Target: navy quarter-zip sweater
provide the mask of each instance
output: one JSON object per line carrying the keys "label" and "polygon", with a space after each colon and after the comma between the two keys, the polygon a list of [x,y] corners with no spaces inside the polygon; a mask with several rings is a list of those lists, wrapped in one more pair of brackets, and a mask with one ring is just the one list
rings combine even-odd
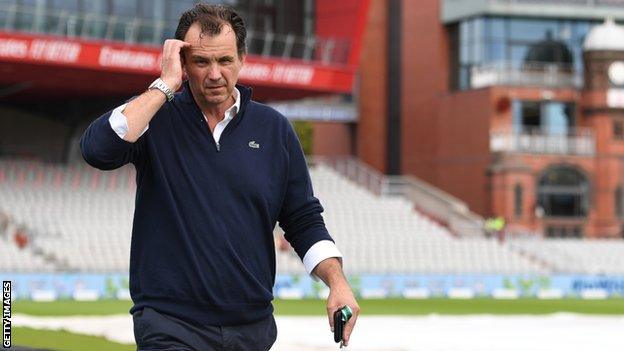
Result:
{"label": "navy quarter-zip sweater", "polygon": [[152,119],[146,132],[134,143],[126,142],[116,134],[109,123],[110,111],[96,119],[85,131],[80,141],[83,158],[91,165],[102,170],[112,170],[129,163],[135,164],[137,187],[130,256],[130,293],[134,303],[130,314],[147,306],[171,315],[200,324],[219,325],[233,325],[253,322],[269,316],[273,312],[272,299],[276,263],[273,230],[277,220],[284,230],[285,236],[301,259],[312,245],[321,240],[331,240],[321,215],[323,208],[314,196],[306,163],[300,144],[288,120],[270,107],[251,100],[251,89],[238,85],[242,107],[225,129],[217,146],[201,112],[185,82],[183,90],[170,102],[165,103]]}

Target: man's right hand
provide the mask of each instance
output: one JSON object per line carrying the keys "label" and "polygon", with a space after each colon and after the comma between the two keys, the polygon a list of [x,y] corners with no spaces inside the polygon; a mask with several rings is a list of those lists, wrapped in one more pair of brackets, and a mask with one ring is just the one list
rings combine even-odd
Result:
{"label": "man's right hand", "polygon": [[[152,89],[146,91],[128,103],[122,113],[125,116],[128,129],[123,139],[129,142],[133,143],[137,141],[148,126],[150,121],[167,100],[165,96],[162,92],[156,92]],[[173,39],[169,39],[164,42],[163,49],[161,67],[162,68],[160,77],[171,90],[175,92],[182,86],[183,71],[181,53],[184,48],[192,44],[182,41]]]}
{"label": "man's right hand", "polygon": [[182,84],[183,74],[181,55],[182,49],[186,47],[190,47],[191,44],[177,39],[167,39],[164,43],[163,48],[161,68],[161,75],[160,77],[174,92],[178,90]]}

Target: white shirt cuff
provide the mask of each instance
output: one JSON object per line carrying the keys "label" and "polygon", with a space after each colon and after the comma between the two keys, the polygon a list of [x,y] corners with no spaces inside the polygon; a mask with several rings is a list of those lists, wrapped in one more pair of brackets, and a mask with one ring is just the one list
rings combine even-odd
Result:
{"label": "white shirt cuff", "polygon": [[313,245],[309,249],[304,256],[303,263],[307,272],[315,282],[320,280],[315,275],[311,273],[317,265],[322,261],[328,258],[336,257],[342,259],[342,255],[335,244],[335,243],[329,240],[322,240],[317,242]]}
{"label": "white shirt cuff", "polygon": [[[109,122],[114,132],[123,140],[128,131],[127,118],[122,112],[127,105],[127,103],[121,105],[113,110],[109,118]],[[149,129],[149,123],[142,132],[141,136]]]}

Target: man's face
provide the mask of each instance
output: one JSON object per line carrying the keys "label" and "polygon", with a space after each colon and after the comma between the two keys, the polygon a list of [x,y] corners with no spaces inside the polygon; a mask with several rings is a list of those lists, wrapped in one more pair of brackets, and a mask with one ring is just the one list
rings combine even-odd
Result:
{"label": "man's face", "polygon": [[235,34],[230,25],[225,25],[219,34],[214,36],[201,33],[201,26],[195,22],[189,29],[184,40],[192,45],[184,50],[184,66],[192,92],[199,105],[205,107],[218,107],[222,105],[227,105],[237,82],[239,72],[242,67],[245,57],[238,57]]}

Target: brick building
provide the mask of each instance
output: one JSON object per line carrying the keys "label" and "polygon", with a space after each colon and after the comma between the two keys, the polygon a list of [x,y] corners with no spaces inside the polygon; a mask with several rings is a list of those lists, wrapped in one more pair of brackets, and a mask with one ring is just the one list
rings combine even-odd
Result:
{"label": "brick building", "polygon": [[509,231],[557,236],[617,237],[622,235],[624,183],[624,89],[624,30],[611,21],[605,22],[607,16],[624,19],[624,5],[611,1],[471,1],[455,0],[391,1],[372,0],[364,38],[358,90],[359,117],[354,154],[384,173],[414,175],[461,199],[482,216],[505,216]]}

